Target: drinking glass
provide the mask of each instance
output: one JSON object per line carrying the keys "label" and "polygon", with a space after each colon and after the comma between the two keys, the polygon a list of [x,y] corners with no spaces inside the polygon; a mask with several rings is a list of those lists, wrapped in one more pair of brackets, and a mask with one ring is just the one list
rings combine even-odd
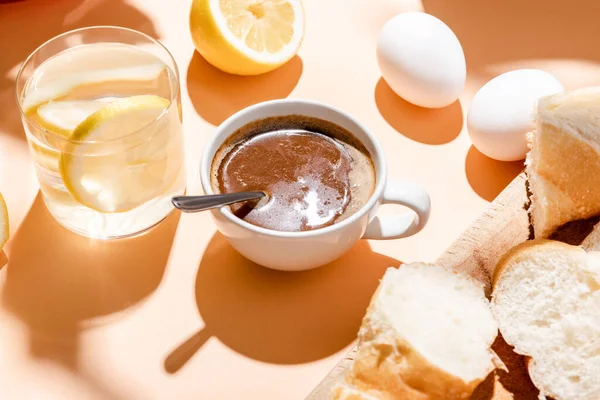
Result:
{"label": "drinking glass", "polygon": [[99,26],[80,29],[64,33],[44,43],[30,55],[20,68],[16,82],[16,97],[44,201],[51,214],[64,227],[86,236],[107,239],[131,236],[146,230],[163,220],[173,209],[170,198],[185,191],[185,175],[179,75],[175,60],[162,44],[143,33],[120,27]]}

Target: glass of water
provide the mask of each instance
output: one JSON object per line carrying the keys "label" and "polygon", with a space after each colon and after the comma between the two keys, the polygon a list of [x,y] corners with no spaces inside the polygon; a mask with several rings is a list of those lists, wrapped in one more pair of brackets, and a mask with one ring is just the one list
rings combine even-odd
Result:
{"label": "glass of water", "polygon": [[91,27],[68,32],[49,40],[33,52],[22,65],[17,77],[16,96],[43,197],[50,212],[61,225],[82,235],[105,239],[131,236],[149,229],[172,212],[171,197],[185,191],[185,174],[179,79],[176,63],[167,49],[151,37],[129,29],[114,27]]}

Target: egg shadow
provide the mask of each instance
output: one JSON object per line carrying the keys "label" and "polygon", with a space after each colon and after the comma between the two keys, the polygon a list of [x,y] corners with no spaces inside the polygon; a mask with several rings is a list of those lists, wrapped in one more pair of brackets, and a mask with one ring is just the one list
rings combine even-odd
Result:
{"label": "egg shadow", "polygon": [[170,373],[177,372],[202,346],[208,338],[215,337],[234,351],[258,361],[276,364],[298,364],[318,360],[336,353],[354,341],[368,304],[386,269],[391,266],[399,266],[400,262],[395,259],[373,252],[367,241],[360,241],[347,253],[339,259],[323,267],[303,272],[286,272],[267,269],[246,259],[233,249],[221,234],[217,233],[210,241],[199,266],[195,289],[198,309],[205,324],[204,328],[180,345],[167,356],[164,363],[165,370]]}
{"label": "egg shadow", "polygon": [[463,124],[463,117],[462,110],[459,100],[443,108],[432,109],[420,107],[412,104],[399,97],[390,87],[384,79],[380,78],[375,88],[375,101],[380,113],[390,126],[409,139],[425,144],[434,145],[440,145],[448,143],[455,139],[461,132]]}
{"label": "egg shadow", "polygon": [[507,185],[524,170],[524,161],[505,162],[492,159],[484,155],[472,145],[468,150],[465,162],[465,171],[467,179],[472,189],[482,198],[488,201],[493,201]]}
{"label": "egg shadow", "polygon": [[194,52],[188,68],[187,77],[187,88],[190,99],[197,113],[206,121],[216,126],[220,124],[231,115],[251,105],[265,101],[284,98],[288,96],[296,86],[302,73],[303,67],[301,58],[297,55],[285,64],[273,71],[264,74],[253,76],[242,76],[225,73],[209,64],[198,52]]}

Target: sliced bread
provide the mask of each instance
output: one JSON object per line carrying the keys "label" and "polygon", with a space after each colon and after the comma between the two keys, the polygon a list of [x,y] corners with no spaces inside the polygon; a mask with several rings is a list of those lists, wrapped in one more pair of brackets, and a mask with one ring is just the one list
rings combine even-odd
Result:
{"label": "sliced bread", "polygon": [[506,342],[512,345],[517,353],[528,356],[528,371],[533,382],[540,391],[540,398],[548,396],[558,400],[600,400],[600,252],[585,252],[582,248],[548,240],[536,240],[517,246],[502,258],[495,271],[493,281],[492,310],[499,324],[500,330]]}
{"label": "sliced bread", "polygon": [[438,266],[416,263],[388,269],[371,301],[359,332],[358,354],[346,377],[346,382],[334,388],[333,395],[334,399],[358,400],[467,399],[480,382],[494,369],[496,357],[491,348],[498,331],[482,286],[472,278],[455,273]]}
{"label": "sliced bread", "polygon": [[530,212],[536,238],[546,238],[560,226],[570,221],[588,218],[600,214],[600,190],[595,190],[600,184],[600,87],[575,90],[546,97],[539,99],[536,116],[536,130],[529,135],[530,151],[527,156],[526,167],[530,190],[532,194]]}

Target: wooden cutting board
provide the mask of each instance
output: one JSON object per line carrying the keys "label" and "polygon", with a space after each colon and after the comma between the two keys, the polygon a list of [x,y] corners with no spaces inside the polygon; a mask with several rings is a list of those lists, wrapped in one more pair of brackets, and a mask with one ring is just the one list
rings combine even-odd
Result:
{"label": "wooden cutting board", "polygon": [[[526,175],[522,173],[493,201],[488,209],[468,228],[458,238],[437,260],[437,264],[466,273],[484,283],[487,296],[491,290],[490,278],[498,259],[512,247],[533,237],[533,231],[530,225],[527,211],[528,203]],[[497,370],[477,388],[470,400],[538,400],[538,392],[531,382],[526,371],[524,358],[513,352],[511,347],[499,335],[493,347],[507,367],[508,371]],[[581,245],[588,250],[600,250],[600,227],[596,227],[597,219],[581,221],[565,225],[551,238],[571,244]],[[331,388],[337,383],[343,380],[346,369],[351,365],[357,350],[356,346],[325,378],[307,398],[307,400],[330,400]]]}

